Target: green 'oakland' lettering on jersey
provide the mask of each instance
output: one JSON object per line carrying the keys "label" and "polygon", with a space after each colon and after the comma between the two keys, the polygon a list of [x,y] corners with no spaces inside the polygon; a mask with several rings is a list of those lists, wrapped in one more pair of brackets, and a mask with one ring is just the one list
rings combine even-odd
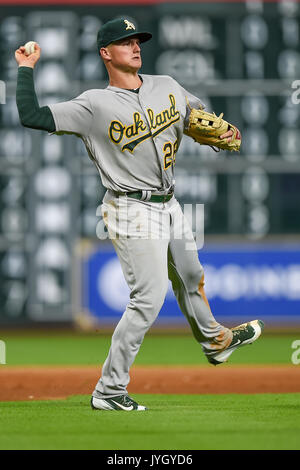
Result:
{"label": "green 'oakland' lettering on jersey", "polygon": [[112,121],[109,127],[109,136],[114,143],[116,144],[120,143],[124,136],[124,135],[128,138],[138,135],[140,131],[145,131],[147,128],[144,122],[141,118],[140,112],[135,112],[133,115],[133,124],[129,126],[123,125],[120,121],[116,120]]}
{"label": "green 'oakland' lettering on jersey", "polygon": [[164,110],[156,115],[154,113],[152,109],[150,108],[147,109],[148,117],[149,115],[150,127],[151,129],[155,129],[160,126],[174,119],[179,120],[175,118],[177,118],[179,118],[180,114],[178,110],[176,110],[176,101],[174,95],[170,94],[169,95],[169,99],[171,103],[171,106],[167,109]]}
{"label": "green 'oakland' lettering on jersey", "polygon": [[[154,137],[165,130],[180,119],[180,114],[176,107],[176,101],[174,95],[169,94],[169,99],[171,104],[169,108],[163,110],[156,115],[151,108],[147,108],[150,127],[150,132],[149,132],[130,141],[122,147],[122,151],[128,150],[132,153],[136,146],[150,137]],[[136,136],[145,131],[147,127],[141,117],[140,113],[136,112],[133,115],[133,124],[126,126],[117,120],[113,120],[110,124],[108,133],[110,138],[115,144],[119,144],[124,137],[130,138]],[[151,131],[157,129],[152,135]]]}

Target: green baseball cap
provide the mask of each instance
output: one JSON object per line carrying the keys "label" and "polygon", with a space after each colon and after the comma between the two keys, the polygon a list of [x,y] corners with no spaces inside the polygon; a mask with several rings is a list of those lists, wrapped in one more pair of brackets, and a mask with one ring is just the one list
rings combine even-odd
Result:
{"label": "green baseball cap", "polygon": [[130,21],[125,18],[119,18],[106,22],[100,29],[97,35],[97,41],[98,51],[103,47],[107,46],[111,43],[121,39],[124,39],[129,37],[136,36],[140,39],[140,42],[146,42],[152,38],[152,33],[146,32],[138,31],[135,25]]}

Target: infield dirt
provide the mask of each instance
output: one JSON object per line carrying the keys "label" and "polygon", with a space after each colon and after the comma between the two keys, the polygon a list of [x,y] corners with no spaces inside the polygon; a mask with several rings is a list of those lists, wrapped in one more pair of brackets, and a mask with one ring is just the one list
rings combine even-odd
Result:
{"label": "infield dirt", "polygon": [[[266,366],[261,365],[247,366],[224,365],[222,366],[134,366],[131,371],[131,379],[128,389],[129,393],[146,393],[153,394],[157,393],[176,394],[215,394],[238,393],[248,394],[261,393],[291,393],[300,392],[300,367],[290,365],[282,366],[278,365]],[[91,394],[100,375],[102,368],[93,366],[7,366],[0,367],[0,401],[36,400],[65,398],[72,395]]]}

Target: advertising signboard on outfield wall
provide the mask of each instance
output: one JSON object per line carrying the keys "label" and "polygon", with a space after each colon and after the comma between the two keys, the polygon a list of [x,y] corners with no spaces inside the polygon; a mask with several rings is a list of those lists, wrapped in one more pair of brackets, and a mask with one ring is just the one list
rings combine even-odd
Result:
{"label": "advertising signboard on outfield wall", "polygon": [[[205,269],[205,290],[213,312],[218,321],[235,321],[240,322],[260,318],[269,325],[300,324],[300,252],[295,245],[282,246],[250,245],[209,245],[199,252],[199,258]],[[116,323],[124,311],[129,300],[129,290],[123,276],[118,258],[113,250],[99,245],[98,249],[93,252],[83,264],[83,306],[101,323]],[[155,323],[163,325],[184,324],[186,321],[178,306],[170,283],[164,304]]]}

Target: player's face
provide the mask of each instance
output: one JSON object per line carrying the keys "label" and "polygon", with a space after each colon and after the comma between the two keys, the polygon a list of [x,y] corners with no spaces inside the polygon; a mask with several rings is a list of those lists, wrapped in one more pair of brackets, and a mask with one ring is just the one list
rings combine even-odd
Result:
{"label": "player's face", "polygon": [[123,39],[110,44],[107,48],[110,58],[111,65],[115,67],[124,71],[135,71],[139,70],[142,64],[141,55],[140,40],[136,37],[132,37]]}

